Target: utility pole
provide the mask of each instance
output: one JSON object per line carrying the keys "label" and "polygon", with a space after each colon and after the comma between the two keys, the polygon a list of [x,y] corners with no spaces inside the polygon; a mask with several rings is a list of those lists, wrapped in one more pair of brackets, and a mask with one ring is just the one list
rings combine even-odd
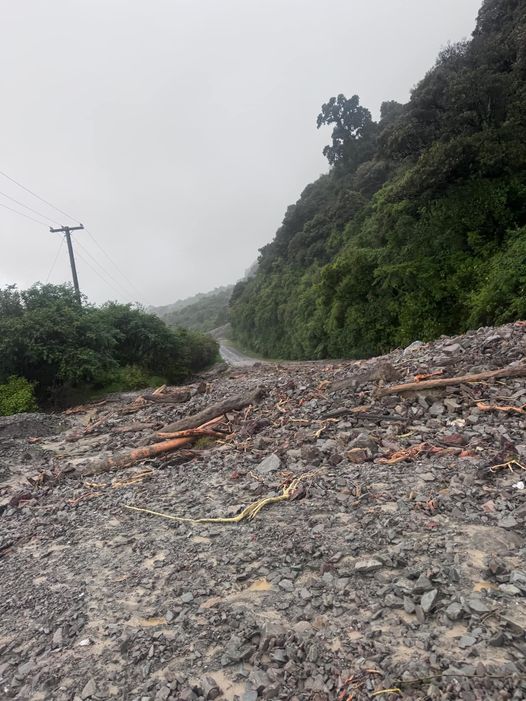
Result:
{"label": "utility pole", "polygon": [[73,282],[74,287],[78,301],[81,302],[81,296],[78,279],[71,237],[71,231],[79,230],[83,230],[85,226],[81,225],[73,227],[66,226],[55,228],[50,227],[50,232],[55,233],[64,233],[66,239],[68,250]]}

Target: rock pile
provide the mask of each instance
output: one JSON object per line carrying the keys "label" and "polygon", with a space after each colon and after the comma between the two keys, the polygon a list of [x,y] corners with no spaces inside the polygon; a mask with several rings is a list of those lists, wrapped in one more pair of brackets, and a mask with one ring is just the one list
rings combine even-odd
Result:
{"label": "rock pile", "polygon": [[[393,384],[520,367],[526,354],[526,323],[518,323],[408,347],[374,360],[275,364],[210,373],[186,389],[186,401],[169,402],[125,396],[79,409],[48,423],[68,426],[59,435],[2,434],[0,570],[0,690],[6,698],[48,701],[100,699],[204,701],[213,699],[313,701],[373,699],[523,699],[526,695],[526,500],[526,377],[512,376],[421,390],[388,392]],[[167,453],[116,472],[79,479],[85,466],[114,452],[153,444],[159,429],[233,395],[253,393],[260,386],[266,391],[260,402],[226,416],[224,438],[202,437],[188,451]],[[308,472],[289,499],[265,506],[254,519],[231,524],[176,521],[124,508],[131,505],[186,519],[236,516],[250,503],[281,494],[284,486]]]}

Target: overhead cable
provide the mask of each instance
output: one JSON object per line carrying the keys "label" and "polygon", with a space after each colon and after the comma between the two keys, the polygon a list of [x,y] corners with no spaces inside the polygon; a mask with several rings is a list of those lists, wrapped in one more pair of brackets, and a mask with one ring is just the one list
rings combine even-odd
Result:
{"label": "overhead cable", "polygon": [[128,286],[134,290],[133,294],[139,294],[139,296],[144,298],[144,294],[142,292],[135,284],[120,268],[89,230],[85,228],[85,230],[88,234],[95,244],[119,273],[126,282]]}
{"label": "overhead cable", "polygon": [[90,263],[84,255],[77,251],[78,257],[85,263],[87,267],[91,269],[104,283],[110,287],[120,295],[123,293],[119,290],[110,282],[93,266]]}
{"label": "overhead cable", "polygon": [[31,216],[19,211],[12,208],[7,205],[0,203],[0,207],[1,206],[10,211],[21,216],[33,221],[43,226],[47,226],[48,225],[44,222],[40,221]]}
{"label": "overhead cable", "polygon": [[0,195],[5,197],[11,201],[27,209],[35,214],[56,224],[61,225],[58,221],[32,208],[16,199],[4,192],[0,191]]}
{"label": "overhead cable", "polygon": [[75,222],[79,223],[78,219],[72,215],[66,212],[47,200],[37,194],[4,172],[0,170],[0,175],[6,178],[27,192],[54,209]]}
{"label": "overhead cable", "polygon": [[[75,242],[77,250],[81,249],[86,256],[91,259],[92,263],[100,269],[100,272],[91,266],[85,258],[84,260],[88,265],[93,270],[104,280],[103,276],[109,280],[105,281],[115,290],[119,291],[119,295],[123,295],[128,298],[130,296],[130,292],[124,288],[122,284],[97,260],[83,244],[81,244],[77,238]],[[112,283],[108,282],[112,280]]]}
{"label": "overhead cable", "polygon": [[[100,263],[84,248],[85,253],[99,266],[106,276],[110,278],[125,292],[126,296],[138,294],[140,298],[145,298],[142,292],[136,285],[122,270],[89,230],[84,229],[96,245],[119,274],[126,283],[128,290]],[[0,170],[0,175],[4,177],[37,199],[66,217],[76,222],[80,220],[39,195],[6,173]],[[0,191],[0,194],[37,215],[60,226],[58,221],[42,213],[19,201],[7,194]],[[0,206],[44,226],[44,223],[24,213],[14,209],[0,202]],[[77,238],[76,244],[82,248]]]}
{"label": "overhead cable", "polygon": [[46,284],[48,283],[52,273],[58,260],[62,247],[64,243],[64,238],[61,238],[58,249],[50,269],[46,279]]}

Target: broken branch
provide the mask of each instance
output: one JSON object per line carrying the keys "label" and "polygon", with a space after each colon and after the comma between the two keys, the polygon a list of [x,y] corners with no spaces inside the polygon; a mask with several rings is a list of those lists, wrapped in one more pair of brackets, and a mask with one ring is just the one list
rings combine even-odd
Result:
{"label": "broken branch", "polygon": [[157,435],[162,438],[171,439],[177,438],[196,437],[202,437],[225,438],[227,434],[223,433],[219,431],[215,431],[211,429],[207,429],[195,428],[171,433],[159,432]]}
{"label": "broken branch", "polygon": [[196,428],[231,411],[238,411],[252,404],[258,403],[266,393],[263,388],[258,388],[255,392],[249,395],[238,395],[218,403],[212,405],[194,415],[186,417],[164,427],[162,433],[173,433],[184,430]]}
{"label": "broken branch", "polygon": [[148,446],[136,448],[128,452],[125,452],[110,456],[101,461],[93,463],[81,470],[76,472],[75,476],[80,477],[84,477],[129,467],[142,460],[154,457],[173,450],[192,442],[194,440],[191,436],[186,438],[179,438],[156,443]]}
{"label": "broken branch", "polygon": [[223,420],[223,416],[219,416],[195,428],[172,432],[158,431],[157,435],[162,438],[173,438],[195,436],[210,436],[224,438],[224,434],[218,431],[214,431],[213,427],[219,425]]}
{"label": "broken branch", "polygon": [[515,412],[521,414],[526,414],[526,404],[519,407],[515,406],[511,406],[505,405],[502,406],[498,405],[492,405],[481,402],[477,402],[476,406],[479,410],[484,411],[492,411],[511,412]]}
{"label": "broken branch", "polygon": [[402,393],[409,391],[421,391],[427,389],[432,389],[461,384],[479,382],[490,379],[509,377],[521,377],[526,376],[526,365],[512,366],[492,371],[447,378],[442,378],[431,380],[396,385],[379,390],[379,396],[383,396]]}
{"label": "broken branch", "polygon": [[443,375],[444,371],[442,368],[438,370],[430,373],[426,373],[416,374],[414,378],[415,382],[421,383],[422,381],[430,379],[430,378]]}
{"label": "broken branch", "polygon": [[450,447],[444,447],[434,446],[426,442],[413,445],[408,448],[392,452],[379,458],[378,462],[382,464],[393,465],[403,461],[417,458],[421,455],[444,454],[457,454],[461,452],[458,448]]}
{"label": "broken branch", "polygon": [[148,401],[158,403],[168,404],[177,403],[182,403],[187,401],[191,398],[191,394],[188,390],[183,392],[171,393],[157,393],[155,392],[142,394],[139,398]]}

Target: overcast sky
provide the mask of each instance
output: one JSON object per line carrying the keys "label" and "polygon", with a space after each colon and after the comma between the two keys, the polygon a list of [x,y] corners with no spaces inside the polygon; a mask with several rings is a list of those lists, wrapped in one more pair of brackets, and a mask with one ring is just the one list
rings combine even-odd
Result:
{"label": "overcast sky", "polygon": [[[382,100],[407,101],[410,89],[432,65],[442,45],[470,36],[481,0],[23,0],[1,0],[0,51],[0,170],[85,224],[90,233],[74,233],[81,289],[96,303],[111,299],[160,305],[237,280],[256,258],[258,249],[272,239],[288,204],[296,201],[305,186],[328,168],[321,151],[331,130],[316,130],[316,117],[323,102],[341,92],[349,96],[357,92],[376,117]],[[66,248],[46,227],[52,223],[6,198],[5,193],[61,224],[75,224],[0,175],[0,202],[43,222],[39,225],[0,206],[0,285],[16,283],[23,288],[38,280],[59,283],[70,279]],[[124,279],[110,259],[126,274]]]}

